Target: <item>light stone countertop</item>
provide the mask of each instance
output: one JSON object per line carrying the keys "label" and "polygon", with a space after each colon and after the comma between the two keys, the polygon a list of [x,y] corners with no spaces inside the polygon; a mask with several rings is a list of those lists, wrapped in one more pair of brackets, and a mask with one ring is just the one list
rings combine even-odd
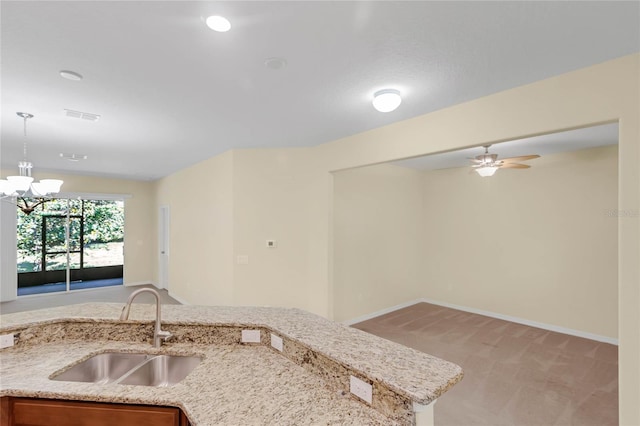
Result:
{"label": "light stone countertop", "polygon": [[[102,385],[54,381],[48,379],[52,374],[89,355],[109,349],[142,352],[154,352],[148,341],[155,312],[155,305],[133,304],[129,321],[123,323],[118,320],[123,304],[90,303],[0,316],[0,334],[16,332],[18,345],[0,351],[0,395],[22,396],[180,406],[195,425],[274,424],[412,424],[411,403],[429,404],[462,378],[462,369],[457,365],[298,309],[250,307],[218,307],[163,305],[162,324],[176,336],[161,348],[162,353],[204,355],[204,361],[182,382],[172,387],[160,388],[114,384]],[[373,384],[374,402],[371,406],[347,394],[349,373]],[[262,345],[239,345],[240,329],[261,329]],[[279,353],[267,345],[269,332],[284,338],[285,352]]]}

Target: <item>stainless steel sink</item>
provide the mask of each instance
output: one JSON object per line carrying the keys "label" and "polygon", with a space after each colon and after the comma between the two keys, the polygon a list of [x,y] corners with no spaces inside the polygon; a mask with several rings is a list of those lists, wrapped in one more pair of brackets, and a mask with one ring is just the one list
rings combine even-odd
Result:
{"label": "stainless steel sink", "polygon": [[180,382],[201,362],[201,358],[198,357],[158,355],[151,359],[129,373],[118,382],[122,384],[152,386],[159,387],[166,387]]}
{"label": "stainless steel sink", "polygon": [[51,378],[51,380],[85,382],[100,384],[114,383],[163,387],[174,385],[182,380],[201,362],[202,358],[194,356],[152,355],[148,354],[110,352],[96,355]]}
{"label": "stainless steel sink", "polygon": [[144,354],[118,353],[102,353],[94,356],[74,366],[68,370],[52,378],[52,380],[83,382],[90,382],[98,384],[104,384],[114,382],[125,374],[148,360],[148,356]]}

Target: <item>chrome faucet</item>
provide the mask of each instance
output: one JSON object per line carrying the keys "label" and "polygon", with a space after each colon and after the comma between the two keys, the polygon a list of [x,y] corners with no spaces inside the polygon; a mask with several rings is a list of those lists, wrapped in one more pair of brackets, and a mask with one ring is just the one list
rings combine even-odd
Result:
{"label": "chrome faucet", "polygon": [[120,316],[120,320],[123,321],[128,319],[132,302],[137,295],[144,292],[149,292],[156,298],[156,313],[154,335],[153,343],[154,347],[159,348],[161,345],[161,341],[167,339],[171,336],[170,332],[161,330],[161,312],[160,295],[156,290],[149,288],[144,288],[135,291],[130,295],[124,307]]}

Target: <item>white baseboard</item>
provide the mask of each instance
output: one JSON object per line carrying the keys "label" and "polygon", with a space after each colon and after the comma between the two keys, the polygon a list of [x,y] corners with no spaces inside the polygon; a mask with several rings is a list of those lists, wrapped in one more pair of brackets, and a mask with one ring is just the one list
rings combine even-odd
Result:
{"label": "white baseboard", "polygon": [[418,299],[416,300],[410,301],[387,308],[368,314],[361,316],[355,318],[350,320],[342,321],[343,324],[348,325],[352,325],[361,322],[383,315],[415,304],[420,303],[424,301],[423,299]]}
{"label": "white baseboard", "polygon": [[482,310],[448,303],[426,298],[420,300],[423,302],[450,308],[458,310],[481,315],[529,326],[555,332],[607,343],[615,345],[618,345],[618,339],[564,327],[550,324],[543,323],[522,318]]}
{"label": "white baseboard", "polygon": [[463,306],[426,298],[422,298],[401,304],[350,320],[342,322],[347,325],[350,325],[380,316],[387,313],[422,302],[467,312],[529,326],[546,330],[588,339],[618,346],[618,339],[564,327],[539,322],[517,317],[492,312]]}
{"label": "white baseboard", "polygon": [[146,285],[152,285],[157,288],[158,288],[155,284],[149,281],[142,281],[138,282],[134,282],[132,283],[126,282],[122,284],[126,287],[132,287]]}
{"label": "white baseboard", "polygon": [[170,291],[168,291],[168,295],[172,298],[179,302],[180,304],[185,305],[192,305],[174,294]]}

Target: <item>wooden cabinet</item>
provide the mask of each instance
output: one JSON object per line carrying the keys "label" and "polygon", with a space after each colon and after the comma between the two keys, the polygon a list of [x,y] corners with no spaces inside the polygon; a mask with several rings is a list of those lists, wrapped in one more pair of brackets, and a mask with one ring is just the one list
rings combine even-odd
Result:
{"label": "wooden cabinet", "polygon": [[2,397],[0,401],[0,426],[141,426],[189,426],[189,421],[179,408],[172,407],[86,402],[45,399]]}

